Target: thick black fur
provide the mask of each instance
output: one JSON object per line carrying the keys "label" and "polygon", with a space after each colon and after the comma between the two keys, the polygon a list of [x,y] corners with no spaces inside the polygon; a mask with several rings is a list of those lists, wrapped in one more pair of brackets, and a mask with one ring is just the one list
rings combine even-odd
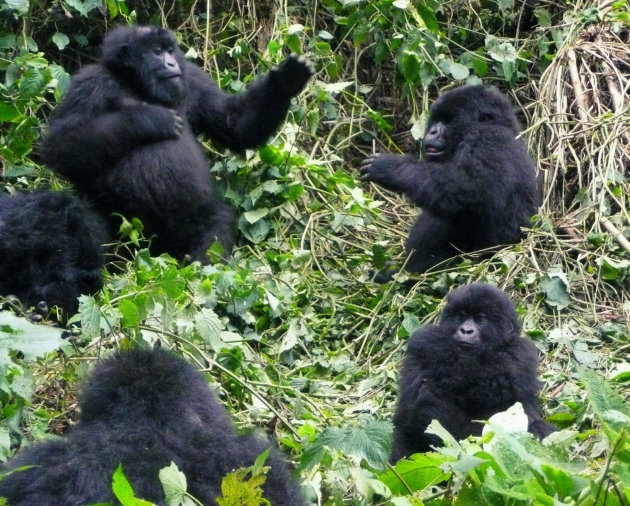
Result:
{"label": "thick black fur", "polygon": [[74,77],[68,94],[56,110],[40,149],[41,158],[55,170],[69,179],[106,214],[114,212],[142,219],[147,236],[156,235],[150,247],[155,254],[166,252],[180,259],[187,255],[207,263],[206,249],[217,238],[229,254],[234,241],[235,227],[233,210],[215,194],[206,159],[196,136],[203,133],[227,147],[239,151],[260,145],[279,127],[286,115],[292,98],[302,90],[312,73],[311,64],[301,57],[292,56],[253,83],[244,94],[232,95],[224,92],[197,66],[185,60],[172,32],[159,27],[117,27],[105,37],[100,61],[84,68]]}
{"label": "thick black fur", "polygon": [[529,420],[528,431],[542,438],[556,429],[541,418],[538,396],[540,385],[537,373],[538,364],[536,347],[530,340],[521,337],[521,328],[514,305],[507,295],[493,286],[479,283],[458,288],[449,295],[439,326],[427,325],[416,332],[409,342],[401,372],[397,409],[394,418],[394,440],[390,461],[395,462],[404,456],[431,450],[431,445],[440,446],[439,437],[424,433],[428,425],[435,418],[458,440],[481,433],[483,425],[472,420],[486,420],[492,415],[503,410],[520,401]]}
{"label": "thick black fur", "polygon": [[459,87],[445,94],[433,104],[424,141],[422,163],[408,157],[393,155],[376,155],[365,160],[361,169],[363,180],[375,182],[391,190],[404,193],[416,204],[422,207],[422,212],[409,233],[406,246],[411,255],[406,267],[410,272],[422,272],[461,252],[470,252],[498,245],[518,242],[521,236],[521,227],[529,225],[531,216],[537,212],[539,201],[534,165],[523,141],[514,137],[520,133],[516,118],[507,100],[498,92],[482,86]]}
{"label": "thick black fur", "polygon": [[67,193],[46,191],[28,194],[0,195],[0,294],[6,296],[10,294],[17,296],[24,305],[37,305],[41,302],[48,306],[57,305],[69,313],[75,312],[78,305],[77,297],[81,294],[92,294],[102,287],[101,270],[104,264],[103,245],[108,238],[106,222],[87,203]]}
{"label": "thick black fur", "polygon": [[[121,352],[97,365],[82,390],[79,401],[81,417],[79,422],[65,439],[37,444],[20,453],[10,461],[5,470],[30,465],[35,467],[9,474],[0,483],[0,496],[6,497],[12,506],[76,506],[114,500],[111,489],[112,475],[120,463],[137,496],[161,505],[165,503],[163,490],[158,477],[159,470],[173,461],[186,476],[189,492],[205,505],[213,505],[217,496],[221,495],[220,484],[223,476],[237,468],[249,466],[270,444],[254,437],[237,435],[230,419],[209,388],[205,378],[185,361],[162,349]],[[299,505],[304,503],[284,461],[276,451],[272,451],[265,464],[271,466],[263,486],[264,496],[275,505]]]}

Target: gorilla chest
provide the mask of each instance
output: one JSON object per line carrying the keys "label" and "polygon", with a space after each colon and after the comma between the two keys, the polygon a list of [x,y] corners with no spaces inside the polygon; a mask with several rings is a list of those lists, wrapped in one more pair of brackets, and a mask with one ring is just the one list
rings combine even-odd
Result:
{"label": "gorilla chest", "polygon": [[210,188],[211,182],[207,162],[199,144],[190,131],[185,131],[179,139],[169,139],[140,146],[131,152],[124,158],[118,162],[110,176],[123,183],[127,182],[136,186],[140,183],[144,182],[148,188],[138,188],[139,191],[154,190],[161,188],[177,188],[180,192],[185,191],[196,193],[200,191],[205,192]]}

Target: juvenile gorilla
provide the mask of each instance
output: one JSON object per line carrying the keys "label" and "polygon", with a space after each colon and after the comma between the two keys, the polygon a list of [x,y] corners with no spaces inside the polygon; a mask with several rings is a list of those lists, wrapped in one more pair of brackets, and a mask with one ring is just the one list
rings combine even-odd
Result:
{"label": "juvenile gorilla", "polygon": [[101,288],[102,284],[100,271],[104,263],[103,245],[107,240],[107,227],[105,221],[85,202],[67,193],[46,191],[12,196],[0,195],[0,294],[4,296],[11,294],[17,296],[23,304],[43,307],[57,305],[69,313],[75,312],[78,305],[77,297],[81,294],[92,294]]}
{"label": "juvenile gorilla", "polygon": [[148,236],[155,234],[151,247],[155,254],[166,252],[180,259],[188,255],[207,264],[206,250],[215,239],[219,240],[228,255],[234,242],[235,228],[233,210],[215,194],[204,154],[196,136],[202,132],[227,147],[238,151],[260,145],[276,130],[285,118],[291,99],[301,91],[312,74],[310,63],[302,57],[291,56],[239,95],[224,93],[199,67],[185,60],[171,31],[157,27],[120,27],[111,31],[104,39],[100,61],[84,68],[74,77],[67,96],[56,109],[40,151],[43,161],[68,178],[107,215],[113,212],[141,218]]}
{"label": "juvenile gorilla", "polygon": [[459,87],[445,94],[433,104],[423,145],[423,162],[418,162],[408,157],[385,154],[375,155],[366,159],[361,166],[362,180],[375,182],[391,190],[404,193],[416,204],[422,207],[422,212],[413,226],[405,243],[411,255],[405,269],[412,272],[422,272],[461,252],[469,252],[497,245],[518,242],[521,236],[520,228],[529,224],[531,216],[537,212],[539,202],[534,165],[523,141],[515,138],[519,131],[516,118],[507,100],[499,93],[483,86]]}
{"label": "juvenile gorilla", "polygon": [[[5,497],[12,506],[80,506],[114,500],[112,492],[112,475],[120,463],[137,497],[166,505],[163,489],[159,479],[159,470],[173,462],[186,475],[187,491],[206,505],[214,505],[221,494],[220,485],[222,478],[236,468],[251,466],[258,455],[269,446],[267,442],[250,437],[237,435],[225,409],[219,404],[210,390],[204,377],[185,361],[163,350],[137,350],[121,352],[97,365],[84,387],[79,400],[81,411],[80,421],[65,439],[37,444],[20,453],[9,462],[7,468],[14,470],[21,466],[34,466],[24,470],[14,471],[0,482],[0,496]],[[300,505],[304,503],[279,452],[272,451],[265,463],[271,467],[262,486],[265,497],[275,505]]]}
{"label": "juvenile gorilla", "polygon": [[537,377],[537,350],[532,342],[520,336],[521,328],[514,306],[508,296],[495,287],[485,284],[473,284],[456,289],[449,295],[439,326],[429,325],[418,330],[409,342],[401,372],[398,403],[394,419],[394,439],[390,461],[395,462],[404,456],[430,450],[431,445],[440,446],[440,438],[424,433],[429,423],[435,418],[458,440],[468,436],[481,434],[482,424],[472,420],[485,420],[495,413],[503,411],[518,401],[522,404],[529,421],[528,431],[542,438],[553,431],[554,427],[543,420],[539,411],[538,395],[540,383]]}

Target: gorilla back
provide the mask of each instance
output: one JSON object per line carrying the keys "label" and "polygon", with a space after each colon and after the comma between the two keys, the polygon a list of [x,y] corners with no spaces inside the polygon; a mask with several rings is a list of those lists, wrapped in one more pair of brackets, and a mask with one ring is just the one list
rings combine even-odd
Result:
{"label": "gorilla back", "polygon": [[57,305],[72,314],[78,306],[77,297],[81,294],[91,294],[99,290],[102,284],[100,272],[104,264],[103,245],[107,240],[107,228],[104,220],[85,202],[67,193],[46,191],[12,196],[0,195],[0,294],[5,296],[11,294],[17,296],[24,304],[33,305],[43,301],[49,306]]}
{"label": "gorilla back", "polygon": [[304,87],[312,72],[310,65],[304,59],[292,56],[251,85],[245,93],[234,95],[223,92],[199,67],[185,60],[171,31],[157,27],[120,27],[111,31],[104,39],[100,61],[81,70],[73,79],[68,94],[56,109],[41,147],[41,158],[55,170],[73,181],[81,192],[93,199],[105,214],[115,212],[141,219],[148,235],[156,235],[151,245],[153,253],[167,252],[180,259],[187,255],[207,263],[206,250],[215,239],[220,241],[228,254],[233,243],[235,228],[233,212],[214,192],[206,160],[196,136],[202,132],[230,149],[241,150],[257,146],[276,130],[285,118],[291,99]]}
{"label": "gorilla back", "polygon": [[[137,497],[165,505],[164,494],[158,475],[160,469],[174,462],[187,478],[187,491],[206,505],[214,505],[220,493],[221,478],[236,468],[252,465],[258,455],[269,446],[267,442],[250,437],[237,435],[225,409],[219,404],[210,390],[204,377],[185,361],[163,350],[138,349],[128,352],[121,352],[97,365],[84,387],[79,398],[81,413],[80,421],[65,439],[37,444],[20,453],[9,462],[3,471],[14,470],[0,482],[0,496],[6,497],[11,506],[78,506],[115,500],[111,489],[113,473],[120,463]],[[275,505],[299,506],[304,503],[283,459],[273,450],[265,463],[271,468],[263,485],[264,496]],[[24,470],[15,470],[22,466],[34,466]]]}

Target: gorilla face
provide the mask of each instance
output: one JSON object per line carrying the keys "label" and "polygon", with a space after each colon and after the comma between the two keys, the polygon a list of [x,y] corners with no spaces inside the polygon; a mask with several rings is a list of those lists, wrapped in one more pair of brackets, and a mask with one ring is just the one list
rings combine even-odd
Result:
{"label": "gorilla face", "polygon": [[135,31],[135,37],[132,45],[126,29],[125,34],[128,39],[118,41],[118,29],[111,32],[106,39],[105,48],[109,42],[116,47],[113,54],[104,53],[103,58],[107,66],[116,73],[124,76],[124,80],[136,88],[143,99],[151,99],[155,102],[172,107],[178,105],[183,100],[186,91],[184,74],[184,56],[177,46],[177,41],[170,31],[155,27],[142,27]]}

